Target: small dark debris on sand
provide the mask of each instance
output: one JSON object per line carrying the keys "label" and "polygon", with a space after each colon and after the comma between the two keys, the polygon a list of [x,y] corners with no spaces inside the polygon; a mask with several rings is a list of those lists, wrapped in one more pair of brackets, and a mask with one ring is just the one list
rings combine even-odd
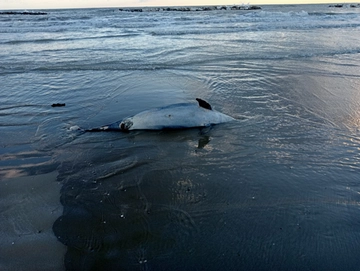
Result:
{"label": "small dark debris on sand", "polygon": [[55,103],[50,106],[54,107],[62,107],[66,105],[65,103]]}

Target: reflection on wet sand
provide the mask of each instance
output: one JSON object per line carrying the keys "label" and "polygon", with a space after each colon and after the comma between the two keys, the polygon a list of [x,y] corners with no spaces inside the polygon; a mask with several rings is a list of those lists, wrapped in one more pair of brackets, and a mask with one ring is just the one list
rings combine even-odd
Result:
{"label": "reflection on wet sand", "polygon": [[[199,203],[206,198],[206,191],[201,182],[192,179],[191,172],[187,173],[188,161],[184,160],[189,148],[193,152],[206,146],[210,139],[209,135],[203,135],[196,129],[183,132],[179,132],[136,134],[130,134],[122,140],[116,140],[107,150],[103,150],[100,155],[112,150],[111,155],[100,159],[95,156],[89,157],[90,161],[83,162],[83,166],[62,165],[59,180],[63,186],[61,190],[61,202],[64,207],[63,215],[59,217],[53,226],[53,231],[58,240],[68,247],[65,259],[66,270],[132,270],[136,268],[144,268],[151,263],[152,265],[163,264],[171,258],[175,250],[189,255],[194,234],[198,229],[189,212],[188,207]],[[176,143],[184,147],[182,153],[171,153]],[[143,139],[146,139],[147,149],[145,153],[140,151],[139,145],[144,143]],[[174,162],[171,157],[181,162],[175,166]],[[105,134],[111,138],[114,134]],[[119,148],[127,151],[115,151]],[[194,144],[195,139],[199,144]],[[192,144],[186,144],[190,140]],[[78,157],[77,161],[83,160]]]}
{"label": "reflection on wet sand", "polygon": [[[189,183],[185,183],[185,187],[176,188],[179,182],[174,183],[172,173],[167,171],[153,171],[145,174],[142,180],[134,180],[134,184],[123,186],[122,178],[126,178],[126,174],[111,177],[103,181],[85,182],[70,181],[63,187],[61,201],[64,206],[64,214],[54,223],[53,230],[59,240],[69,248],[65,259],[65,264],[68,270],[113,270],[117,268],[129,270],[140,264],[145,264],[153,258],[166,257],[170,250],[181,247],[185,250],[191,239],[193,233],[196,229],[191,217],[180,204],[187,204],[186,198],[192,200],[199,195],[191,195]],[[140,251],[142,256],[138,258]]]}

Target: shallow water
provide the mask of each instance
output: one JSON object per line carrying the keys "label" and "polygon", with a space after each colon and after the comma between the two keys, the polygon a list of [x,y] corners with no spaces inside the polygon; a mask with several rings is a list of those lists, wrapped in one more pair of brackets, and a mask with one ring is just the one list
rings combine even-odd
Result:
{"label": "shallow water", "polygon": [[[49,222],[48,226],[30,226],[2,232],[4,251],[15,251],[13,256],[0,257],[0,268],[26,270],[25,260],[22,266],[15,265],[17,253],[24,253],[27,248],[14,248],[13,242],[24,240],[22,233],[44,238],[54,250],[53,258],[39,260],[44,271],[52,263],[52,269],[83,270],[267,270],[356,270],[359,263],[357,254],[360,244],[359,219],[360,189],[359,185],[360,101],[359,37],[360,15],[358,9],[332,9],[320,4],[316,6],[269,6],[260,11],[220,11],[197,13],[125,13],[110,9],[49,11],[45,17],[2,16],[0,20],[2,33],[0,71],[1,82],[0,131],[1,135],[0,166],[1,185],[20,183],[16,190],[1,190],[0,209],[1,227],[8,229],[9,221],[37,225],[43,219]],[[195,102],[196,96],[205,99],[217,110],[235,117],[236,121],[208,128],[174,131],[85,133],[69,129],[74,125],[90,128],[110,123],[149,108],[181,102]],[[31,184],[26,177],[43,182],[46,175],[48,180],[42,191],[30,193]],[[42,205],[34,202],[41,195],[56,213],[56,217],[47,210],[40,212]],[[7,212],[7,206],[19,203],[19,211]],[[41,252],[49,249],[40,244],[30,249]],[[66,107],[50,107],[52,103],[66,103]],[[21,206],[35,207],[21,211]]]}

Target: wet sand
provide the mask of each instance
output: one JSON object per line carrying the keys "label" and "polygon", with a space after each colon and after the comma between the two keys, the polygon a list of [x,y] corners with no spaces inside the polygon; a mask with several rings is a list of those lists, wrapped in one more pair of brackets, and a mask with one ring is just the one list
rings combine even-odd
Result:
{"label": "wet sand", "polygon": [[0,270],[14,270],[18,271],[25,270],[64,270],[63,263],[63,259],[66,249],[56,238],[53,233],[52,228],[53,223],[62,213],[62,207],[59,201],[59,195],[61,186],[56,180],[57,172],[53,172],[46,174],[6,179],[0,181],[0,244]]}

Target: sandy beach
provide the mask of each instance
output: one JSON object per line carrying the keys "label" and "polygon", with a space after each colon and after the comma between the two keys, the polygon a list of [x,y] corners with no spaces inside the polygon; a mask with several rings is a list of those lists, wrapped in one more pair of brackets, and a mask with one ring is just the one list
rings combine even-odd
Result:
{"label": "sandy beach", "polygon": [[[360,186],[359,182],[360,164],[359,146],[360,142],[360,9],[345,4],[340,7],[325,5],[264,5],[259,9],[172,10],[131,12],[116,8],[96,9],[69,9],[26,11],[40,14],[1,14],[0,19],[0,244],[0,270],[261,270],[297,271],[310,270],[357,270],[360,263],[358,252],[360,248]],[[179,103],[196,103],[196,97],[205,100],[215,110],[232,117],[233,121],[202,128],[165,131],[91,132],[86,131],[117,122],[143,111]]]}

